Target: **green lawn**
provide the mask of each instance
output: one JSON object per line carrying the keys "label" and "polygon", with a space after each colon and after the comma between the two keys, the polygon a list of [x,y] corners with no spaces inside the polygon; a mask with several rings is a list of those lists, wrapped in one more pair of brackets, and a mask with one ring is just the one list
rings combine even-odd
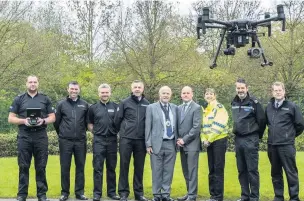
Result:
{"label": "green lawn", "polygon": [[[0,158],[0,197],[4,198],[11,197],[15,197],[17,192],[18,178],[18,173],[17,158]],[[240,196],[240,188],[237,176],[237,171],[236,167],[235,154],[229,151],[226,156],[225,181],[225,199],[230,200],[234,200]],[[49,159],[47,167],[47,176],[49,188],[47,196],[51,198],[56,198],[60,196],[60,171],[59,156],[49,156]],[[273,191],[270,174],[270,166],[266,152],[260,152],[260,165],[259,163],[261,187],[260,188],[261,200],[272,200],[273,196]],[[207,199],[209,195],[208,190],[208,176],[207,157],[205,153],[200,154],[199,183],[199,199]],[[171,196],[174,198],[185,194],[186,190],[181,167],[179,155],[178,155],[175,168]],[[88,154],[87,157],[85,194],[89,197],[92,197],[93,176],[92,163],[92,154]],[[152,188],[150,162],[150,158],[146,157],[144,181],[145,196],[152,199]],[[300,197],[304,200],[304,190],[303,186],[304,182],[304,152],[297,152],[297,160],[300,178]],[[34,167],[32,163],[30,174],[30,180],[29,197],[35,197],[36,193]],[[73,197],[74,181],[74,164],[71,170],[71,197]],[[288,198],[288,192],[285,184],[285,198]],[[130,178],[133,176],[132,171],[130,171]],[[130,198],[133,198],[133,193],[131,191]],[[117,170],[117,176],[119,171],[119,164]],[[106,184],[104,180],[104,190]],[[131,188],[132,190],[132,183],[130,183]],[[102,195],[106,195],[105,191]],[[131,170],[133,169],[131,164]]]}

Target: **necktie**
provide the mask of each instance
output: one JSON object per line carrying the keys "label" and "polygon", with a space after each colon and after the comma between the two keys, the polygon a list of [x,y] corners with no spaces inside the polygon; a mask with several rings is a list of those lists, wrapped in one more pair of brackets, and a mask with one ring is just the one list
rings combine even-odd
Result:
{"label": "necktie", "polygon": [[173,135],[171,122],[170,120],[169,109],[167,105],[168,104],[164,104],[164,110],[165,116],[166,122],[165,120],[166,126],[167,135],[169,138]]}
{"label": "necktie", "polygon": [[187,106],[187,104],[184,104],[182,107],[181,115],[181,119],[183,119],[185,115]]}
{"label": "necktie", "polygon": [[280,103],[276,102],[276,108],[279,108],[279,104]]}

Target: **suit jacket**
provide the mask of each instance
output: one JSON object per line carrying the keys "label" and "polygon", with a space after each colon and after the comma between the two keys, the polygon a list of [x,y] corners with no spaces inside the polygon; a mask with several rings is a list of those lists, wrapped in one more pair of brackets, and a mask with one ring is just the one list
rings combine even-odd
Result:
{"label": "suit jacket", "polygon": [[[145,128],[145,139],[146,147],[152,147],[153,151],[153,153],[158,154],[160,150],[162,145],[163,137],[165,130],[165,120],[163,112],[160,105],[160,101],[155,103],[151,104],[147,107],[146,113]],[[177,107],[175,104],[169,103],[169,106],[173,116],[173,135],[175,135],[175,139],[174,140],[176,145],[177,135]]]}
{"label": "suit jacket", "polygon": [[181,117],[182,107],[184,106],[180,105],[178,107],[178,123],[179,121],[178,130],[178,138],[182,138],[184,142],[184,148],[183,146],[184,151],[200,151],[201,147],[200,132],[201,128],[202,116],[202,111],[201,106],[196,103],[193,100],[188,107],[184,116],[184,118]]}

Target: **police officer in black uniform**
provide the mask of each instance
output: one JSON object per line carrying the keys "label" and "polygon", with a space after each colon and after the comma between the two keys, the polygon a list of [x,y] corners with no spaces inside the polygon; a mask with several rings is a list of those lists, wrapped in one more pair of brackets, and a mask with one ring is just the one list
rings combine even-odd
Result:
{"label": "police officer in black uniform", "polygon": [[[37,76],[28,76],[26,82],[27,92],[15,98],[9,110],[8,122],[19,126],[17,141],[19,173],[19,182],[17,200],[21,201],[25,201],[28,195],[29,175],[29,170],[31,163],[32,156],[34,156],[35,163],[36,179],[37,193],[38,201],[47,201],[46,194],[48,187],[46,177],[46,168],[48,157],[48,138],[46,130],[47,124],[53,123],[55,120],[55,116],[50,99],[45,95],[41,93],[38,93],[38,86],[39,84]],[[27,108],[41,108],[41,116],[36,118],[31,122],[29,117],[27,117]],[[33,125],[35,120],[37,124]]]}
{"label": "police officer in black uniform", "polygon": [[134,164],[134,169],[133,186],[134,190],[135,200],[142,201],[147,201],[143,194],[143,175],[146,152],[145,141],[145,119],[146,109],[149,104],[148,100],[143,96],[144,86],[143,82],[135,80],[131,85],[132,94],[127,98],[121,101],[117,109],[117,113],[115,119],[116,128],[120,129],[119,133],[120,139],[119,143],[120,161],[120,170],[118,190],[121,200],[122,201],[127,201],[130,192],[128,178],[131,155],[133,152]]}
{"label": "police officer in black uniform", "polygon": [[111,95],[111,87],[107,84],[101,84],[98,89],[100,101],[90,106],[88,114],[88,129],[94,134],[93,143],[93,166],[94,170],[93,174],[94,180],[93,201],[99,201],[102,196],[103,172],[104,162],[106,162],[106,172],[107,194],[110,199],[115,200],[119,200],[120,198],[116,193],[116,173],[115,171],[117,163],[117,129],[115,128],[114,119],[115,113],[116,115],[117,104],[109,100]]}
{"label": "police officer in black uniform", "polygon": [[290,201],[299,201],[299,185],[298,172],[296,162],[295,138],[303,132],[304,126],[304,120],[301,111],[297,105],[289,100],[285,99],[285,85],[281,82],[275,82],[272,86],[273,97],[268,104],[266,109],[266,113],[268,128],[268,155],[271,165],[271,172],[272,180],[275,196],[273,201],[284,201],[284,185],[282,168],[284,169],[287,179]]}
{"label": "police officer in black uniform", "polygon": [[235,147],[237,163],[239,181],[241,186],[241,198],[237,201],[259,201],[259,182],[258,161],[259,157],[258,153],[259,147],[259,138],[262,139],[266,125],[266,120],[264,111],[261,104],[259,103],[257,99],[249,94],[247,85],[244,79],[239,78],[236,83],[236,90],[237,94],[232,102],[232,118],[234,122],[233,125],[233,132],[235,135]]}
{"label": "police officer in black uniform", "polygon": [[68,96],[64,99],[58,102],[56,109],[56,120],[54,126],[59,137],[60,164],[61,166],[61,196],[59,199],[60,201],[64,201],[68,199],[70,192],[70,171],[72,155],[74,155],[75,163],[76,167],[75,178],[75,191],[76,199],[83,200],[89,199],[84,195],[85,175],[84,173],[86,157],[87,146],[86,137],[87,121],[86,120],[88,108],[88,103],[79,97],[80,89],[79,85],[77,81],[72,81],[68,83],[67,92],[68,90]]}

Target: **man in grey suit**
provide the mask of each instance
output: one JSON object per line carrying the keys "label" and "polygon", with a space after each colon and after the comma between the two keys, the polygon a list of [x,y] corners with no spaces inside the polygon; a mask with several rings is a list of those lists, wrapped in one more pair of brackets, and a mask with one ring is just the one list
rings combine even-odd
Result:
{"label": "man in grey suit", "polygon": [[184,103],[178,107],[178,135],[177,144],[180,148],[181,161],[184,178],[186,179],[187,193],[185,196],[178,198],[178,201],[195,201],[197,196],[198,176],[198,165],[199,153],[201,144],[200,137],[200,133],[202,118],[202,111],[201,106],[197,104],[192,100],[193,96],[193,91],[191,87],[185,86],[181,92],[181,97]]}
{"label": "man in grey suit", "polygon": [[173,176],[174,166],[176,158],[177,128],[177,106],[169,102],[172,94],[171,89],[167,86],[162,86],[159,91],[159,101],[148,106],[146,111],[145,130],[145,140],[147,152],[150,156],[152,173],[152,188],[154,197],[151,201],[174,201],[170,197],[171,185]]}

